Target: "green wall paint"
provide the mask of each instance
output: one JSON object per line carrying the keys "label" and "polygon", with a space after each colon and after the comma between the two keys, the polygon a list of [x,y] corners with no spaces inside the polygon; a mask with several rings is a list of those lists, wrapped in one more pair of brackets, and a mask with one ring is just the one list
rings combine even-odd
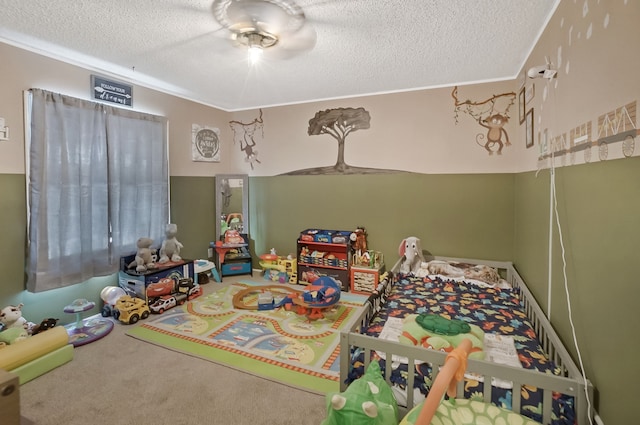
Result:
{"label": "green wall paint", "polygon": [[[101,307],[100,291],[104,286],[118,284],[115,276],[92,279],[84,284],[73,285],[68,287],[36,294],[27,292],[24,288],[26,279],[25,272],[26,234],[27,225],[26,200],[26,184],[25,175],[0,174],[0,192],[2,196],[2,220],[0,224],[5,241],[11,242],[0,244],[0,275],[2,279],[0,283],[0,308],[6,305],[16,305],[23,302],[23,315],[27,320],[38,323],[44,319],[51,317],[60,319],[60,323],[69,323],[74,321],[75,316],[63,312],[63,308],[75,299],[82,298],[95,302],[97,306]],[[96,314],[100,310],[95,309],[86,313],[87,315]]]}
{"label": "green wall paint", "polygon": [[208,259],[207,250],[210,242],[214,240],[215,230],[215,177],[170,177],[171,193],[171,221],[178,225],[178,240],[185,246],[181,251],[182,258],[195,259]]}
{"label": "green wall paint", "polygon": [[369,247],[384,254],[387,267],[391,267],[398,260],[398,247],[403,237],[414,236],[421,238],[423,248],[440,255],[457,255],[472,258],[511,259],[513,239],[513,186],[514,176],[505,174],[456,175],[399,174],[252,177],[249,186],[251,225],[251,237],[258,255],[274,248],[282,255],[296,252],[296,241],[300,231],[309,228],[351,230],[363,225],[367,230]]}
{"label": "green wall paint", "polygon": [[[420,237],[424,247],[436,254],[502,260],[512,259],[545,310],[547,305],[549,198],[549,170],[538,173],[462,175],[429,175],[405,173],[381,175],[251,177],[249,181],[252,251],[260,255],[273,247],[281,254],[295,253],[297,236],[301,230],[312,227],[350,230],[359,225],[368,228],[370,248],[383,251],[388,268],[398,259],[397,249],[402,237],[413,235]],[[632,326],[640,323],[640,310],[636,305],[640,292],[635,276],[640,236],[640,158],[628,158],[557,169],[556,176],[559,210],[567,261],[567,273],[577,335],[586,371],[598,390],[600,413],[608,418],[607,423],[631,423],[632,384],[640,380],[640,368],[634,367],[640,346]],[[2,245],[0,305],[25,303],[24,314],[31,322],[54,316],[67,324],[74,319],[61,311],[63,307],[76,298],[86,298],[100,304],[99,292],[104,286],[116,284],[116,276],[95,279],[83,284],[37,294],[24,291],[24,255],[26,220],[24,175],[0,175],[0,191],[3,195],[3,232],[12,243]],[[181,253],[187,258],[204,258],[215,231],[215,177],[171,177],[172,221],[178,224],[178,239],[186,246]],[[554,326],[573,355],[577,358],[568,318],[559,241],[554,228],[551,318]]]}
{"label": "green wall paint", "polygon": [[[551,322],[578,364],[579,359],[574,345],[564,283],[564,270],[566,270],[568,291],[577,338],[587,376],[596,384],[599,414],[610,424],[635,423],[637,415],[631,407],[635,400],[635,385],[640,379],[640,369],[637,365],[637,354],[640,350],[636,327],[640,322],[640,287],[635,266],[639,263],[640,224],[640,158],[635,157],[556,169],[555,175],[558,212],[562,234],[561,245],[555,218],[553,224],[551,296]],[[535,173],[523,173],[516,176],[515,237],[514,261],[546,312],[548,300],[549,216],[550,171],[544,170],[536,178]],[[562,244],[565,250],[566,269],[563,266]]]}
{"label": "green wall paint", "polygon": [[[10,299],[24,287],[25,276],[26,226],[27,217],[26,212],[26,186],[25,175],[7,174],[0,174],[0,191],[2,195],[1,222],[3,239],[4,243],[0,244],[0,275],[2,279],[0,283],[0,300]],[[6,300],[5,304],[14,304]],[[0,304],[0,308],[4,307],[4,304]]]}

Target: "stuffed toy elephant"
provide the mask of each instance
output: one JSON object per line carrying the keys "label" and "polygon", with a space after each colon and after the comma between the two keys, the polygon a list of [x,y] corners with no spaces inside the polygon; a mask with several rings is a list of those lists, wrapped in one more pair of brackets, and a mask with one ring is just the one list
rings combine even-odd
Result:
{"label": "stuffed toy elephant", "polygon": [[400,265],[400,273],[404,274],[415,273],[420,269],[421,263],[425,261],[422,251],[421,242],[419,238],[411,236],[404,239],[399,246],[399,254],[403,259]]}

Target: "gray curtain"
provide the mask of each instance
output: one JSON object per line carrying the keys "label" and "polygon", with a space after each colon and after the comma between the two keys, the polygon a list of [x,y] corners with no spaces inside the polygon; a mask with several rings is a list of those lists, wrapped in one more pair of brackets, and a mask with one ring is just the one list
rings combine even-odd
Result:
{"label": "gray curtain", "polygon": [[29,241],[27,271],[27,289],[35,293],[83,282],[93,277],[111,274],[118,271],[121,256],[135,253],[135,242],[140,236],[150,237],[160,244],[169,215],[167,138],[166,118],[136,112],[32,88],[28,181],[29,203]]}

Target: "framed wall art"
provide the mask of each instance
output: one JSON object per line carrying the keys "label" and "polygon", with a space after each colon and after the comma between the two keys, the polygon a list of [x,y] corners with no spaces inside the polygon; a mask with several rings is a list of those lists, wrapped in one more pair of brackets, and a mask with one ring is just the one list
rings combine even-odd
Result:
{"label": "framed wall art", "polygon": [[526,105],[525,98],[525,86],[523,86],[520,91],[518,96],[519,122],[521,124],[523,124],[525,120],[525,114],[526,108],[525,110]]}
{"label": "framed wall art", "polygon": [[535,84],[531,84],[531,85],[525,92],[525,105],[528,105],[533,99],[535,95]]}
{"label": "framed wall art", "polygon": [[220,162],[220,141],[219,136],[220,132],[218,128],[196,125],[198,124],[192,124],[192,161],[211,162]]}
{"label": "framed wall art", "polygon": [[531,148],[534,144],[534,111],[532,107],[526,114],[525,118],[526,124],[526,148]]}

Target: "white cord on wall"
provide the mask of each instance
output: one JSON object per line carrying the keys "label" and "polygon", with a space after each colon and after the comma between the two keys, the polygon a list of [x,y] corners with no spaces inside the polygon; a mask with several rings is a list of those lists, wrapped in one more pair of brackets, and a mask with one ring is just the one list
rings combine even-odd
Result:
{"label": "white cord on wall", "polygon": [[[588,407],[587,413],[590,425],[593,425],[593,420],[591,414],[592,409],[588,389],[588,383],[578,343],[574,325],[566,270],[566,265],[565,250],[557,206],[557,202],[554,171],[552,164],[551,173],[551,190],[553,201],[553,210],[555,214],[558,233],[561,249],[561,253],[563,264],[563,271],[564,285],[567,302],[568,314],[575,348],[577,352],[580,367],[584,382],[584,389]],[[601,419],[597,416],[596,421],[602,424]],[[551,261],[549,264],[549,268],[551,271]]]}
{"label": "white cord on wall", "polygon": [[[549,229],[548,252],[548,284],[547,307],[547,317],[550,322],[551,320],[551,311],[552,289],[552,270],[553,258],[552,260],[553,252],[553,225],[554,209],[555,187],[555,170],[552,163],[550,170],[550,188],[549,211]],[[553,154],[552,159],[553,161]]]}

